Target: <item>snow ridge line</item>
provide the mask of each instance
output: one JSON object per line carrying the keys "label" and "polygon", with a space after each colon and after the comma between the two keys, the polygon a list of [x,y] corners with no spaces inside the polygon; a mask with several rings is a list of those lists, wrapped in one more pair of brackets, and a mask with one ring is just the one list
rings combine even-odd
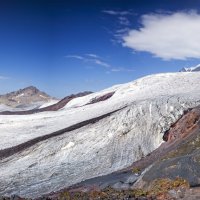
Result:
{"label": "snow ridge line", "polygon": [[54,132],[46,135],[37,137],[28,141],[15,146],[0,150],[0,160],[2,160],[5,158],[9,157],[26,149],[40,142],[54,137],[59,136],[67,132],[69,132],[83,127],[90,124],[93,124],[111,115],[112,114],[117,112],[127,107],[128,106],[124,106],[124,107],[118,109],[100,116],[90,119],[83,121],[68,127]]}

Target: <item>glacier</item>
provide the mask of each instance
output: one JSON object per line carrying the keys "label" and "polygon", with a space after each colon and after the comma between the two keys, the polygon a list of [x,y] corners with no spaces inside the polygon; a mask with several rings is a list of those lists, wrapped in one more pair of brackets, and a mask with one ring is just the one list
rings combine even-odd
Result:
{"label": "glacier", "polygon": [[[20,196],[31,198],[35,198],[45,194],[65,188],[87,179],[108,174],[129,166],[134,162],[145,156],[160,146],[163,141],[162,138],[164,132],[182,115],[184,111],[200,104],[200,72],[188,73],[181,72],[177,73],[170,73],[151,75],[138,79],[129,83],[118,85],[112,87],[86,96],[73,99],[63,108],[57,111],[51,111],[27,115],[0,115],[0,153],[23,143],[27,143],[26,148],[22,150],[13,152],[7,156],[0,158],[0,195],[11,195],[16,194]],[[113,91],[113,96],[104,101],[90,104],[94,98],[98,98]],[[27,142],[41,137],[36,143],[30,144]],[[62,133],[52,136],[50,134],[63,129]],[[66,129],[66,127],[74,126],[74,128]]]}

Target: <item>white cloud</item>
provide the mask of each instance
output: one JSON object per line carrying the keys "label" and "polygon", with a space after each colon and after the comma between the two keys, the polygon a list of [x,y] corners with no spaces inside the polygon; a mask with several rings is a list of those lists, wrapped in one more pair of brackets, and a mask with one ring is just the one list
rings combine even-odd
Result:
{"label": "white cloud", "polygon": [[149,52],[155,56],[167,60],[175,59],[184,60],[190,58],[200,58],[200,14],[194,11],[188,12],[179,12],[168,14],[150,14],[142,16],[142,27],[138,30],[135,29],[128,31],[127,35],[122,37],[123,41],[123,46],[131,48],[137,51],[142,51]]}

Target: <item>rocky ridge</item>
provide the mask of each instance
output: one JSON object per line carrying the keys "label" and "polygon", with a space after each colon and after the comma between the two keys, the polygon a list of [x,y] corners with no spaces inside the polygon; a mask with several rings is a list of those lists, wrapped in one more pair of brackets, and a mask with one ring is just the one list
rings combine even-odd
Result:
{"label": "rocky ridge", "polygon": [[9,111],[4,111],[0,112],[0,115],[26,115],[38,113],[48,111],[56,111],[64,107],[67,103],[76,98],[85,96],[92,93],[92,92],[87,91],[79,93],[75,94],[74,94],[67,96],[59,101],[54,102],[56,103],[51,103],[50,105],[44,106],[46,104],[44,104],[38,108],[36,108],[28,110]]}
{"label": "rocky ridge", "polygon": [[[14,108],[22,109],[28,107],[30,107],[31,104],[33,107],[39,107],[40,103],[39,102],[47,102],[53,99],[54,99],[44,92],[40,91],[40,90],[33,86],[30,86],[25,88],[14,92],[8,93],[4,95],[0,95],[0,104]],[[37,104],[38,103],[38,106]],[[35,106],[34,105],[35,103]]]}

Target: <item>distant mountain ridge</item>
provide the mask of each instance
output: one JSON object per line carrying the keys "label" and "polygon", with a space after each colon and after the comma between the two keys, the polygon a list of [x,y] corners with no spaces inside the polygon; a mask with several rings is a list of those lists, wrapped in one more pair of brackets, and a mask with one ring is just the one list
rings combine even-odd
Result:
{"label": "distant mountain ridge", "polygon": [[[62,108],[68,103],[72,100],[76,98],[85,96],[93,93],[89,91],[85,91],[83,92],[79,92],[81,93],[74,94],[67,96],[59,101],[60,100],[51,100],[47,103],[44,103],[43,105],[36,107],[32,109],[20,110],[15,110],[5,109],[1,111],[1,107],[0,110],[0,115],[26,115],[36,113],[47,111],[56,111]],[[97,100],[101,101],[106,99],[105,97],[104,95],[104,99]],[[110,96],[106,96],[108,99],[109,97]]]}
{"label": "distant mountain ridge", "polygon": [[44,92],[41,91],[37,88],[33,86],[30,86],[23,89],[19,89],[19,90],[2,95],[0,95],[0,104],[3,104],[7,106],[15,107],[19,107],[22,105],[30,104],[42,101],[43,102],[47,102],[53,99],[55,99],[54,98]]}
{"label": "distant mountain ridge", "polygon": [[185,68],[183,68],[179,71],[181,72],[195,72],[200,71],[200,64],[197,65],[193,67]]}

